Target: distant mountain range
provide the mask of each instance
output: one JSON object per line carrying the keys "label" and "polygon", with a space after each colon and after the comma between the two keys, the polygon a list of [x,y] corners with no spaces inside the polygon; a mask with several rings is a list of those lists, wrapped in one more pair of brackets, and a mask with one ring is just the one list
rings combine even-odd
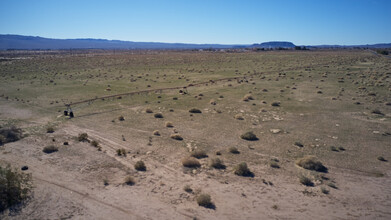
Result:
{"label": "distant mountain range", "polygon": [[[56,39],[39,37],[18,35],[0,35],[0,50],[8,50],[12,49],[19,50],[42,50],[49,49],[53,50],[60,49],[211,49],[209,48],[218,49],[227,49],[250,48],[263,48],[267,49],[280,48],[293,48],[297,46],[290,42],[280,41],[267,42],[258,44],[246,45],[234,45],[212,44],[197,44],[175,43],[145,42],[139,42],[101,39]],[[309,48],[348,48],[352,47],[379,48],[391,48],[391,44],[375,44],[373,45],[357,45],[351,46],[335,45],[305,46]]]}

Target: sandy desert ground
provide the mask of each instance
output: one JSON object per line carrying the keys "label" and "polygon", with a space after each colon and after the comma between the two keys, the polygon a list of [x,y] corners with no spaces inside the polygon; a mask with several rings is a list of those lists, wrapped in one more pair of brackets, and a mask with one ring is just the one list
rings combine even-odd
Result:
{"label": "sandy desert ground", "polygon": [[[242,52],[150,51],[92,51],[2,52],[0,66],[0,126],[5,127],[13,125],[22,128],[24,137],[19,141],[7,143],[0,147],[0,165],[8,164],[18,169],[26,164],[29,169],[23,172],[32,174],[34,188],[30,200],[17,212],[6,211],[0,215],[0,219],[391,219],[391,59],[365,50],[283,51]],[[302,168],[295,161],[312,154],[327,168],[328,172],[319,172]],[[182,160],[195,152],[204,152],[207,156],[199,159],[201,167],[189,168],[182,166]],[[252,178],[234,174],[235,166],[244,161],[253,174]],[[209,194],[214,205],[207,208],[197,205],[197,197],[204,193]],[[75,118],[64,116],[65,104],[96,98],[94,101],[71,105]],[[225,169],[216,169],[210,166],[211,159],[219,158],[225,165]],[[254,141],[243,140],[240,135],[251,130],[259,139]],[[145,163],[147,171],[137,171],[134,166],[139,160]],[[51,145],[57,147],[59,151],[48,154],[43,152],[43,148]],[[304,175],[314,184],[306,187],[298,180]],[[89,141],[79,141],[77,136],[87,132]],[[134,177],[135,185],[125,184],[125,177]],[[101,97],[130,92],[135,94],[105,98]],[[179,134],[184,140],[171,139],[172,134]],[[236,147],[240,153],[231,153],[231,147]],[[201,113],[188,112],[193,108],[199,109]],[[54,133],[47,133],[47,128],[54,128]],[[163,118],[156,118],[155,113],[161,113]],[[92,146],[93,140],[99,146]]]}

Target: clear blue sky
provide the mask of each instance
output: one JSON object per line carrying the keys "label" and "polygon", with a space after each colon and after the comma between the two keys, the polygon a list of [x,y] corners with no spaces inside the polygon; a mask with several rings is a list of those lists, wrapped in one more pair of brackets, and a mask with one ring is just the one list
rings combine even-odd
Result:
{"label": "clear blue sky", "polygon": [[156,42],[209,43],[232,44],[249,44],[270,41],[290,41],[298,45],[341,44],[348,45],[358,44],[391,43],[391,0],[247,0],[160,0],[14,0],[0,0],[0,34],[16,34],[54,38],[96,38]]}

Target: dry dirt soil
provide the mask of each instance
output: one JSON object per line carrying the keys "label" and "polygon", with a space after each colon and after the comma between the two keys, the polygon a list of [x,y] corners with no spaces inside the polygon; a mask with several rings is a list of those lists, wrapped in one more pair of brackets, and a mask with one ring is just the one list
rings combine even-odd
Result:
{"label": "dry dirt soil", "polygon": [[[91,51],[21,51],[1,52],[0,73],[0,126],[5,127],[13,125],[22,128],[24,137],[20,140],[0,146],[0,166],[8,164],[18,169],[26,165],[28,170],[19,172],[31,173],[34,187],[31,197],[21,209],[15,212],[7,210],[0,215],[0,219],[391,219],[391,59],[365,50],[228,52],[162,51]],[[308,170],[296,165],[297,160],[308,155],[315,156],[329,171],[323,172]],[[185,168],[181,161],[195,152],[203,151],[208,156],[198,159],[201,167]],[[254,175],[246,177],[234,174],[235,166],[244,161]],[[197,197],[202,193],[210,194],[214,206],[206,207],[197,205]],[[211,159],[219,158],[225,165],[225,169],[216,169],[210,166]],[[246,131],[252,131],[259,140],[249,141],[239,138]],[[75,117],[64,116],[65,104],[70,104]],[[145,163],[147,171],[137,171],[134,166],[139,160]],[[43,152],[43,148],[51,145],[57,147],[59,151],[48,154]],[[313,186],[303,185],[299,180],[304,176],[312,180]],[[87,141],[79,141],[78,136],[84,132],[88,135]],[[125,179],[130,176],[136,182],[132,185],[125,184]],[[231,147],[236,147],[240,153],[230,153]],[[170,138],[174,134],[181,136],[182,140]],[[201,113],[188,112],[193,108],[199,109]],[[47,128],[54,128],[54,133],[47,133]],[[154,117],[155,113],[162,113],[162,118]],[[131,92],[115,97],[102,97]],[[90,98],[94,101],[77,103]]]}

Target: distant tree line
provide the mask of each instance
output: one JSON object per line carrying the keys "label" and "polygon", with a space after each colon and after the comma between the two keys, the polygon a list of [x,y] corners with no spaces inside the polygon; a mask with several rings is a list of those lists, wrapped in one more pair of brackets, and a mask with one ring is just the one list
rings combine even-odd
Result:
{"label": "distant tree line", "polygon": [[305,46],[301,47],[302,46],[295,46],[295,50],[308,50]]}

